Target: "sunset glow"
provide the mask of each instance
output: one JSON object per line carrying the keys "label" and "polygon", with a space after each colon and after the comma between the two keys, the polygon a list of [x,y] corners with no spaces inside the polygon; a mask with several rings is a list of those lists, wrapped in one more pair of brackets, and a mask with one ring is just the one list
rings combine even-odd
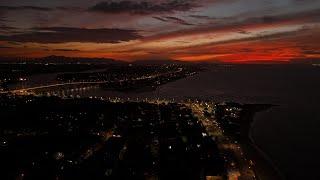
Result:
{"label": "sunset glow", "polygon": [[[279,2],[275,0],[265,1],[258,1],[254,0],[244,1],[240,0],[234,1],[225,0],[221,1],[210,0],[184,1],[158,0],[151,3],[146,2],[147,7],[140,7],[142,1],[133,1],[127,5],[118,0],[112,3],[97,1],[52,1],[48,2],[33,0],[27,1],[5,0],[0,3],[0,56],[7,57],[40,57],[54,55],[76,57],[102,57],[128,61],[162,59],[173,59],[185,61],[205,61],[232,62],[236,63],[262,61],[264,62],[273,61],[285,62],[296,59],[316,59],[320,57],[319,47],[320,35],[320,1],[309,1],[288,0]],[[120,6],[114,10],[112,6]]]}

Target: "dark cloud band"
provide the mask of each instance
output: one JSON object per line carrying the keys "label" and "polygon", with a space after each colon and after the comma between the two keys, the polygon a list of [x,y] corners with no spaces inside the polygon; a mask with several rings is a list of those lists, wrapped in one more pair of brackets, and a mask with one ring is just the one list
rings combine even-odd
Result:
{"label": "dark cloud band", "polygon": [[142,14],[147,14],[162,13],[180,11],[187,11],[197,6],[190,1],[188,0],[170,0],[172,1],[168,1],[160,3],[154,3],[147,1],[136,2],[130,1],[124,1],[114,2],[116,1],[101,2],[97,4],[90,8],[89,7],[89,11],[93,11],[107,13],[121,13]]}
{"label": "dark cloud band", "polygon": [[153,17],[153,18],[163,22],[168,22],[184,25],[194,25],[194,24],[189,23],[186,21],[180,18],[169,16],[165,17]]}
{"label": "dark cloud band", "polygon": [[29,10],[44,11],[50,11],[54,9],[46,7],[32,6],[0,6],[0,10]]}
{"label": "dark cloud band", "polygon": [[141,38],[137,31],[133,30],[115,29],[89,29],[81,28],[59,27],[50,27],[48,28],[34,28],[32,32],[22,34],[18,34],[7,36],[0,36],[0,39],[7,41],[22,42],[50,43],[78,42],[85,42],[106,43],[117,43],[125,41],[135,40],[136,39]]}

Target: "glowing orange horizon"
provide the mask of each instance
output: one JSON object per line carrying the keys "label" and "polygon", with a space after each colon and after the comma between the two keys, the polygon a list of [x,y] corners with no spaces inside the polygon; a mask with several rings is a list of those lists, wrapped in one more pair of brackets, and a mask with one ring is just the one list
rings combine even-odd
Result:
{"label": "glowing orange horizon", "polygon": [[[248,37],[242,37],[242,35],[226,33],[214,32],[216,33],[213,39],[208,39],[207,32],[200,34],[183,35],[182,37],[178,35],[163,39],[161,36],[158,40],[141,40],[116,44],[84,43],[72,43],[50,44],[51,50],[41,48],[42,44],[28,43],[23,47],[10,48],[0,52],[0,56],[19,57],[41,57],[53,55],[61,56],[74,57],[103,58],[111,58],[117,60],[132,61],[136,60],[169,59],[194,62],[201,61],[216,61],[229,63],[274,62],[284,63],[296,59],[311,59],[320,58],[318,51],[318,42],[320,35],[313,31],[319,30],[319,27],[310,32],[305,31],[295,30],[296,27],[284,27],[293,31],[279,37],[275,34],[267,38]],[[62,48],[73,47],[78,50],[66,49]],[[179,42],[184,40],[189,42]],[[312,33],[312,38],[309,37]],[[197,39],[194,41],[191,39]]]}

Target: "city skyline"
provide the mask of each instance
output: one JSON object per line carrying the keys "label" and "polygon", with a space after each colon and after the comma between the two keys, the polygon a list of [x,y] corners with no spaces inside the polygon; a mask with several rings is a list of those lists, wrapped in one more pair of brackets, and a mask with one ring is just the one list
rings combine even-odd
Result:
{"label": "city skyline", "polygon": [[99,57],[130,61],[138,60],[171,59],[186,61],[218,61],[236,63],[259,61],[286,62],[292,60],[299,60],[318,59],[320,55],[318,42],[320,38],[319,32],[320,28],[320,2],[308,0],[287,0],[283,1],[269,0],[265,1],[245,0],[225,0],[221,1],[209,0],[184,1],[176,0],[140,1],[135,0],[127,1],[103,1],[99,0],[91,1],[80,0],[76,1],[43,1],[31,0],[27,1],[5,0],[0,3],[0,56],[11,57],[41,57],[51,55],[56,55],[76,57]]}

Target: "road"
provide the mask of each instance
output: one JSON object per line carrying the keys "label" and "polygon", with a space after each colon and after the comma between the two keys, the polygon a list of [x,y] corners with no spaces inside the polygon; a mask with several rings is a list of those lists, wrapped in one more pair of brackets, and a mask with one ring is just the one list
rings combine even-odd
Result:
{"label": "road", "polygon": [[206,128],[207,132],[213,139],[217,144],[221,154],[225,157],[226,165],[228,173],[228,179],[233,180],[241,178],[248,180],[257,180],[256,175],[253,166],[253,162],[245,157],[243,151],[238,143],[232,142],[229,138],[225,136],[223,130],[219,126],[217,122],[214,118],[204,116],[203,112],[206,106],[196,103],[187,103],[186,105],[191,108],[195,116],[201,121],[202,125]]}

